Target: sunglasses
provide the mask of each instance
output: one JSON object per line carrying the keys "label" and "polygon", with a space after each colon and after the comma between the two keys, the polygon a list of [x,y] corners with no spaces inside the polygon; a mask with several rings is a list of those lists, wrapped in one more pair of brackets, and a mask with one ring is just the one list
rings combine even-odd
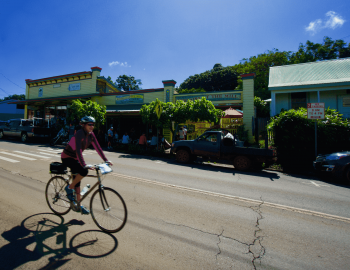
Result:
{"label": "sunglasses", "polygon": [[94,124],[92,123],[90,123],[86,125],[90,126],[94,126]]}

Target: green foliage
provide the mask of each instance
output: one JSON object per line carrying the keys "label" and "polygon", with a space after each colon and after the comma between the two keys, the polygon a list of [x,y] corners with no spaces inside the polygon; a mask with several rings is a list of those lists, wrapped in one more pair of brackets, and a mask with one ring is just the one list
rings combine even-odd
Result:
{"label": "green foliage", "polygon": [[193,93],[207,92],[202,88],[197,88],[199,89],[193,88],[189,89],[179,89],[177,90],[178,94]]}
{"label": "green foliage", "polygon": [[94,117],[96,121],[96,125],[95,128],[97,128],[105,123],[106,106],[104,105],[100,105],[97,103],[90,100],[85,103],[81,102],[78,98],[77,100],[73,100],[71,107],[69,108],[70,112],[69,117],[69,121],[73,121],[75,118],[80,119],[85,116],[90,116]]}
{"label": "green foliage", "polygon": [[[241,63],[233,66],[232,68],[238,75],[250,73],[255,73],[256,75],[254,82],[254,95],[262,99],[266,99],[270,98],[270,93],[268,89],[269,71],[269,67],[284,65],[288,64],[290,52],[281,52],[276,49],[248,58],[241,59]],[[242,81],[239,77],[238,83],[241,90],[242,88]]]}
{"label": "green foliage", "polygon": [[256,107],[257,113],[257,117],[262,117],[262,118],[266,117],[270,117],[270,105],[265,101],[258,97],[254,97],[254,106]]}
{"label": "green foliage", "polygon": [[[189,100],[185,102],[181,100],[177,100],[175,104],[170,102],[166,103],[162,102],[158,100],[154,101],[147,105],[143,105],[140,110],[140,114],[144,123],[152,124],[160,128],[167,127],[175,134],[178,124],[185,123],[188,119],[195,122],[200,121],[205,121],[217,123],[224,113],[220,109],[216,109],[211,101],[207,100],[204,96],[202,99],[194,100],[196,101]],[[162,108],[162,112],[159,120],[154,109],[159,102]],[[173,121],[175,124],[175,129],[173,129]]]}
{"label": "green foliage", "polygon": [[215,64],[212,70],[191,76],[184,81],[180,86],[181,89],[202,88],[206,91],[233,90],[237,90],[242,89],[242,81],[238,75],[255,72],[256,76],[254,82],[254,95],[264,100],[270,98],[270,92],[268,91],[269,69],[271,67],[283,65],[303,63],[324,60],[350,57],[350,43],[346,44],[343,40],[333,40],[328,37],[324,37],[323,44],[307,41],[305,45],[301,44],[296,52],[286,51],[280,51],[277,49],[269,50],[261,54],[247,58],[242,59],[241,63],[231,66],[224,67],[220,64]]}
{"label": "green foliage", "polygon": [[15,100],[25,100],[25,95],[23,94],[19,95],[16,94],[12,95],[11,95],[7,97],[4,97],[4,99],[0,99],[0,103],[2,101],[14,99]]}
{"label": "green foliage", "polygon": [[330,37],[324,37],[323,44],[318,43],[314,43],[308,40],[305,45],[301,43],[297,52],[292,53],[290,57],[289,63],[292,64],[311,62],[323,60],[327,60],[348,57],[350,56],[350,42],[347,47],[346,44],[343,40],[337,40],[333,41]]}
{"label": "green foliage", "polygon": [[135,77],[130,75],[131,76],[125,75],[121,75],[117,78],[116,83],[118,89],[126,91],[133,90],[138,90],[142,89],[139,87],[142,85],[141,81],[137,80],[135,80]]}
{"label": "green foliage", "polygon": [[179,90],[182,91],[182,89],[198,89],[202,88],[206,91],[217,91],[234,90],[238,86],[237,79],[238,74],[230,67],[224,67],[220,64],[216,64],[212,70],[208,71],[208,70],[200,74],[196,74],[188,78],[180,85]]}
{"label": "green foliage", "polygon": [[236,135],[237,135],[239,140],[242,141],[246,142],[248,139],[248,130],[245,129],[245,125],[242,125],[238,127]]}
{"label": "green foliage", "polygon": [[[304,107],[297,110],[291,110],[282,112],[278,115],[272,118],[268,126],[268,130],[274,132],[274,145],[278,151],[279,161],[284,168],[295,167],[295,168],[308,167],[312,167],[312,162],[315,158],[315,126],[314,121],[307,119],[307,111]],[[350,150],[350,124],[347,119],[343,119],[337,111],[329,108],[325,110],[325,120],[316,120],[317,124],[317,131],[318,153],[329,153],[337,151]]]}

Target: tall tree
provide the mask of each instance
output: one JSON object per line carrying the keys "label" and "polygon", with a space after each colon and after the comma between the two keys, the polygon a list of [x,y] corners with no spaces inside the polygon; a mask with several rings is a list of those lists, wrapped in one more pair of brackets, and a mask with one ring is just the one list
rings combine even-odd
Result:
{"label": "tall tree", "polygon": [[141,80],[136,80],[134,76],[122,75],[121,75],[117,78],[116,83],[117,87],[122,90],[126,91],[133,90],[140,90],[141,88],[140,86],[142,85]]}
{"label": "tall tree", "polygon": [[291,54],[289,63],[292,64],[311,62],[323,60],[337,59],[346,57],[350,57],[350,42],[348,45],[342,40],[335,40],[335,41],[330,38],[326,36],[323,40],[322,44],[318,43],[314,43],[308,40],[305,45],[301,43],[297,51]]}
{"label": "tall tree", "polygon": [[85,103],[81,102],[79,99],[71,101],[73,102],[69,109],[70,110],[69,117],[69,121],[73,121],[76,119],[80,119],[85,116],[90,116],[94,117],[96,121],[96,125],[95,128],[99,128],[99,126],[104,124],[105,122],[106,106],[104,105],[100,105],[96,102],[89,100]]}
{"label": "tall tree", "polygon": [[258,55],[242,59],[241,63],[231,66],[224,67],[220,64],[215,64],[212,70],[190,76],[180,85],[180,89],[202,88],[206,91],[212,91],[227,90],[242,89],[242,81],[239,77],[240,74],[250,73],[254,72],[256,76],[254,83],[255,96],[259,97],[264,100],[270,98],[270,92],[268,91],[269,69],[271,67],[283,65],[294,64],[317,61],[350,57],[350,43],[346,44],[342,39],[333,41],[330,37],[325,37],[322,44],[307,41],[305,45],[301,43],[297,52],[285,51],[281,51],[274,49]]}
{"label": "tall tree", "polygon": [[188,78],[181,84],[179,88],[180,90],[185,89],[193,89],[193,88],[197,89],[201,88],[207,91],[220,91],[233,90],[238,86],[237,79],[237,74],[232,68],[228,67],[223,68],[221,64],[215,64],[212,70],[206,71],[200,74],[196,74]]}

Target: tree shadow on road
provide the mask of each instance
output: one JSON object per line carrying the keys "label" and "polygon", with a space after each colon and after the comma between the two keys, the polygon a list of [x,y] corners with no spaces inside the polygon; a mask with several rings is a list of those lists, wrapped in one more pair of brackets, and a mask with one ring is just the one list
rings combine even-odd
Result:
{"label": "tree shadow on road", "polygon": [[10,243],[0,247],[1,269],[14,269],[32,261],[36,261],[47,255],[55,255],[48,258],[48,264],[39,269],[57,269],[72,259],[63,259],[69,254],[74,253],[79,256],[87,258],[98,258],[107,256],[115,251],[118,245],[118,241],[113,235],[97,230],[82,231],[75,235],[68,241],[67,236],[67,232],[71,226],[83,226],[85,222],[73,219],[65,223],[63,217],[48,213],[41,213],[27,217],[20,225],[2,233],[1,236]]}

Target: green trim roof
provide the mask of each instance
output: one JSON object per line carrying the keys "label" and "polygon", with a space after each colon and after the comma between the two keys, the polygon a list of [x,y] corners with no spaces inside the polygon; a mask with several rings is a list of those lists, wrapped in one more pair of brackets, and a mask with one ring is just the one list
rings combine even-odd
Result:
{"label": "green trim roof", "polygon": [[350,58],[342,58],[344,59],[339,59],[322,61],[299,64],[280,66],[274,67],[270,67],[269,82],[268,86],[271,91],[277,88],[275,87],[299,86],[316,85],[333,83],[339,83],[350,82]]}

